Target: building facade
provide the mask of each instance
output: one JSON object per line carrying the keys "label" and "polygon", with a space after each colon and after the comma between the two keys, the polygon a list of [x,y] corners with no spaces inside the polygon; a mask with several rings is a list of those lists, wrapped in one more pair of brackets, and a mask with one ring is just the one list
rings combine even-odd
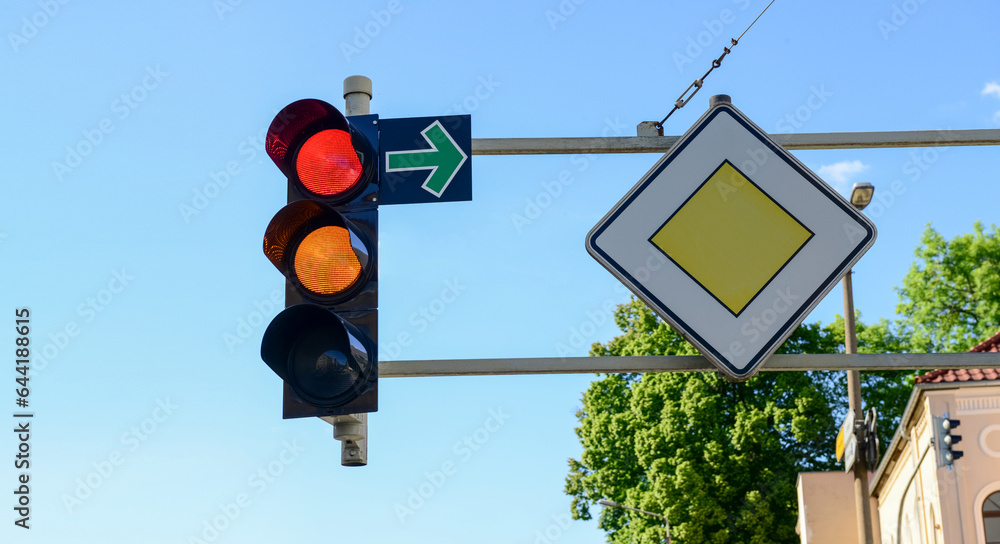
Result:
{"label": "building facade", "polygon": [[[972,371],[948,370],[925,374],[916,386],[900,426],[871,484],[871,492],[878,502],[879,533],[883,544],[924,544],[959,543],[1000,544],[1000,384],[996,372]],[[960,423],[951,433],[962,438],[953,447],[962,454],[951,466],[945,466],[934,439],[935,416],[945,416]]]}
{"label": "building facade", "polygon": [[[870,478],[875,542],[883,544],[950,544],[955,543],[1000,544],[1000,371],[993,369],[937,370],[919,376],[900,423],[875,473]],[[809,483],[821,481],[808,474],[800,475],[799,532],[803,544],[824,542],[830,536],[814,530],[819,526],[808,517],[845,517],[845,523],[854,523],[854,501],[836,501],[839,506],[831,506],[828,498],[850,482],[851,474],[842,473],[845,478],[828,478],[829,494],[811,490],[811,501]],[[950,434],[961,439],[954,443],[953,450],[960,453],[950,466],[942,458],[942,452],[935,440],[935,425],[942,416],[958,422]],[[973,348],[972,352],[1000,353],[1000,333]],[[844,530],[840,536],[844,542],[856,540],[856,531]]]}

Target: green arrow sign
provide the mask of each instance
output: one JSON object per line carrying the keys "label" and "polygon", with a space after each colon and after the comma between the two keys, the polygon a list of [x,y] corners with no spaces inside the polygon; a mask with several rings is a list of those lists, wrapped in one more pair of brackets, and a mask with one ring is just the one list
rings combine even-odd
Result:
{"label": "green arrow sign", "polygon": [[420,132],[432,149],[422,149],[386,152],[386,172],[397,172],[430,169],[430,174],[424,182],[421,187],[437,197],[440,197],[454,178],[456,174],[468,158],[449,133],[444,129],[439,121],[436,121]]}

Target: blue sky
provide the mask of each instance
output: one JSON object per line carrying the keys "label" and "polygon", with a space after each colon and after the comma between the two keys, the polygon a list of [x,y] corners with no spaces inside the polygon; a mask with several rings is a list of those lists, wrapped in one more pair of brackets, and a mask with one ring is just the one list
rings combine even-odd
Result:
{"label": "blue sky", "polygon": [[[13,309],[30,307],[36,373],[31,380],[31,530],[13,527],[14,494],[6,492],[3,542],[309,542],[323,539],[428,542],[603,542],[595,522],[568,521],[569,498],[562,493],[568,458],[579,456],[574,414],[592,376],[383,379],[379,412],[370,418],[369,467],[341,468],[338,447],[326,422],[280,419],[281,382],[259,359],[260,335],[276,311],[283,280],[260,250],[264,228],[285,200],[285,180],[262,152],[262,133],[281,106],[309,96],[340,105],[343,78],[360,73],[374,80],[373,112],[388,118],[471,112],[473,137],[633,135],[637,122],[662,119],[678,96],[766,4],[760,0],[614,3],[595,0],[412,3],[406,0],[343,3],[210,0],[122,4],[42,0],[5,3],[0,12],[6,80],[2,110],[6,177],[0,207],[0,281],[9,321],[0,342],[14,348]],[[575,156],[473,157],[473,202],[383,207],[380,216],[380,334],[383,358],[402,360],[579,355],[616,334],[607,309],[628,299],[618,284],[584,249],[584,235],[659,158],[656,154]],[[756,124],[773,133],[1000,127],[1000,70],[991,58],[1000,5],[984,0],[953,5],[937,0],[822,3],[778,0],[707,80],[703,91],[666,123],[666,134],[682,134],[704,112],[711,94],[726,93]],[[867,210],[880,231],[875,245],[855,269],[856,304],[866,320],[893,316],[899,285],[927,222],[949,237],[995,222],[996,152],[992,147],[803,151],[794,154],[845,194],[853,182],[873,182],[882,201]],[[2,441],[2,488],[16,488],[16,434]],[[838,288],[807,319],[827,323],[842,309]],[[13,370],[7,370],[0,403],[14,413]],[[419,318],[421,307],[439,310],[432,320]],[[406,346],[392,343],[404,332],[413,338]]]}

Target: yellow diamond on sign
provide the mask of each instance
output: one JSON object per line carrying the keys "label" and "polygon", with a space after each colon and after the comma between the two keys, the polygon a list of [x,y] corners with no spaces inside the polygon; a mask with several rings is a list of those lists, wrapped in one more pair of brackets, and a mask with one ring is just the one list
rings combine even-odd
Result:
{"label": "yellow diamond on sign", "polygon": [[737,317],[814,234],[726,160],[660,228],[649,240]]}

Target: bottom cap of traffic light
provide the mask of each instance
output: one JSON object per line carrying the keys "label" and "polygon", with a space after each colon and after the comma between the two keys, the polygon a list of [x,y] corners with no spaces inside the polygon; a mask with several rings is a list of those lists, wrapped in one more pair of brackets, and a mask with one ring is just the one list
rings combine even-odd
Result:
{"label": "bottom cap of traffic light", "polygon": [[[339,316],[324,308],[313,304],[299,304],[286,309],[276,316],[264,333],[261,346],[261,358],[285,383],[293,395],[285,397],[284,418],[288,418],[363,413],[377,411],[377,358],[370,336]],[[353,312],[356,323],[364,322],[367,317],[375,318],[373,312]]]}

